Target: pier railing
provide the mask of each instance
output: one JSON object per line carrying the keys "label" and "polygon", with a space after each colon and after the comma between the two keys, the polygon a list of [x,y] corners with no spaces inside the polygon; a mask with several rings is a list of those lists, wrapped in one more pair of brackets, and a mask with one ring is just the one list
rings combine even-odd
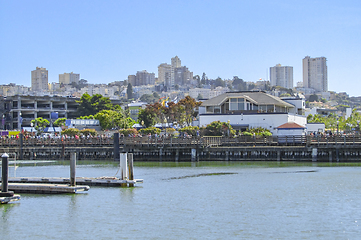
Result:
{"label": "pier railing", "polygon": [[[120,137],[119,142],[120,146],[135,147],[154,147],[165,146],[177,147],[194,146],[206,148],[226,146],[310,146],[344,145],[361,145],[361,135],[341,135],[339,136],[280,136],[276,137],[270,136],[240,136],[232,138],[214,136],[210,136],[187,138],[176,138],[150,137]],[[112,147],[114,143],[113,138],[98,138],[82,138],[76,139],[69,138],[65,139],[57,138],[23,138],[22,145],[24,147],[34,147],[38,146],[43,147],[49,146],[82,147],[100,147],[105,146]],[[0,147],[16,147],[20,145],[20,139],[14,138],[0,138]]]}

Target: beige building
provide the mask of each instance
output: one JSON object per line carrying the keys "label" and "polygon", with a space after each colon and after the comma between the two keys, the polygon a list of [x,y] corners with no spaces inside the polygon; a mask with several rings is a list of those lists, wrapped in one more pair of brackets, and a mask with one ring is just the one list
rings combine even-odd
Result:
{"label": "beige building", "polygon": [[61,84],[65,84],[78,83],[80,79],[80,74],[76,74],[72,72],[70,73],[59,74],[59,83]]}
{"label": "beige building", "polygon": [[33,70],[31,73],[31,90],[34,91],[48,91],[48,70],[45,69],[47,68],[42,68],[36,67],[36,70]]}
{"label": "beige building", "polygon": [[281,66],[281,64],[277,64],[275,67],[271,67],[270,70],[270,82],[271,86],[279,86],[284,88],[291,89],[293,88],[293,67],[289,66]]}
{"label": "beige building", "polygon": [[328,85],[326,59],[325,57],[309,58],[311,57],[307,56],[303,59],[303,87],[306,88],[312,88],[316,90],[318,92],[327,92],[328,90]]}

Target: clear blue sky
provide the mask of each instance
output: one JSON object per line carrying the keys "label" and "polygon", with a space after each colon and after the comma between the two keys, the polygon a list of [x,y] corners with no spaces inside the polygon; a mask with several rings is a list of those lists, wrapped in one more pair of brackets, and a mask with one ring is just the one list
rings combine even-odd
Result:
{"label": "clear blue sky", "polygon": [[177,55],[185,66],[197,76],[205,72],[209,78],[231,79],[235,75],[247,81],[269,78],[269,68],[279,63],[285,66],[294,66],[294,84],[302,80],[302,60],[305,56],[316,57],[327,57],[329,90],[339,92],[345,91],[352,96],[361,96],[361,0],[346,0],[340,1],[326,0],[282,1],[278,0],[228,1],[210,1],[184,0],[180,1],[114,0],[64,0],[58,1],[46,0],[0,0],[0,84],[16,83],[27,86],[31,86],[31,71],[37,67],[45,67],[49,72],[49,82],[58,82],[58,74],[66,72],[79,73],[81,78],[87,79],[89,83],[105,83],[127,79],[128,75],[144,70],[158,74],[157,68],[160,63],[170,63],[170,59]]}

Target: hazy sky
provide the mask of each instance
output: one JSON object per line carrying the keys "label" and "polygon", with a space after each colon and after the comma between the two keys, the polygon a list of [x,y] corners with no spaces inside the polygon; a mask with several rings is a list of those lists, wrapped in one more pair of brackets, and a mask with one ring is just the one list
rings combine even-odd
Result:
{"label": "hazy sky", "polygon": [[0,0],[0,84],[16,83],[27,86],[31,86],[31,71],[37,67],[45,67],[49,72],[49,82],[58,82],[58,74],[66,72],[79,73],[81,78],[87,79],[89,83],[105,83],[127,79],[128,75],[144,70],[158,74],[158,64],[169,63],[176,54],[181,60],[183,66],[187,66],[195,75],[201,75],[204,71],[209,78],[232,79],[235,75],[247,81],[269,78],[269,68],[279,63],[285,66],[293,66],[294,74],[294,85],[302,79],[302,59],[306,56],[327,58],[329,90],[339,92],[345,91],[352,96],[361,96],[361,0],[323,0],[283,1],[279,0],[227,1],[210,1],[184,0],[180,1],[114,0],[64,0],[58,1],[42,0]]}

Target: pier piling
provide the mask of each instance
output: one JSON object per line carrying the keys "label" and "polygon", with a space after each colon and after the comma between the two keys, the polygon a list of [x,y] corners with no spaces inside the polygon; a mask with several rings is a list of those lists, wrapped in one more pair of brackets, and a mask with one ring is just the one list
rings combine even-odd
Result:
{"label": "pier piling", "polygon": [[[121,175],[121,179],[123,180],[127,180],[128,178],[127,161],[127,153],[121,153],[120,156],[120,161]],[[127,184],[125,183],[126,184],[121,184],[122,187],[126,187]]]}
{"label": "pier piling", "polygon": [[[129,180],[134,180],[134,175],[133,160],[133,154],[131,153],[127,153],[128,165],[128,172]],[[134,187],[134,184],[133,183],[129,183],[129,187]]]}
{"label": "pier piling", "polygon": [[114,161],[118,161],[120,160],[119,155],[120,157],[119,144],[119,133],[114,133],[114,144],[113,142],[114,148]]}
{"label": "pier piling", "polygon": [[76,155],[77,157],[76,152],[72,152],[70,156],[70,184],[71,186],[75,186],[76,184]]}

